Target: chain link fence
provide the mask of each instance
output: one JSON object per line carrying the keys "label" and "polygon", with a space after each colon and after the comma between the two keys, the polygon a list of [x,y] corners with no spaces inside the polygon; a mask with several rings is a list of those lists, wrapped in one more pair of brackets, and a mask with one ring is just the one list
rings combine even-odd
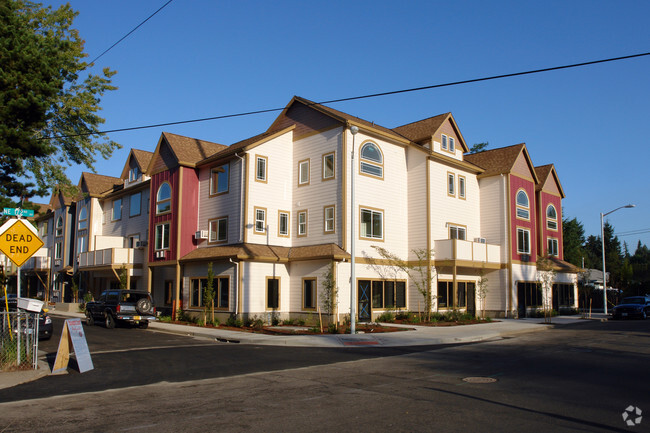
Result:
{"label": "chain link fence", "polygon": [[20,369],[36,369],[38,366],[38,340],[39,314],[19,310],[15,312],[0,312],[0,371],[8,371]]}

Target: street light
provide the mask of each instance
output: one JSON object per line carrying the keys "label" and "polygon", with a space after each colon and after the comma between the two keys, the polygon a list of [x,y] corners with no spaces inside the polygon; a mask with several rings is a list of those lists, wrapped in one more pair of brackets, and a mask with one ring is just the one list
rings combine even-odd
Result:
{"label": "street light", "polygon": [[605,251],[604,228],[604,217],[618,210],[625,208],[633,208],[636,206],[633,204],[627,204],[629,205],[622,206],[615,209],[606,213],[600,213],[601,225],[602,258],[603,278],[603,294],[604,310],[604,314],[607,315],[607,285],[606,278],[605,255]]}
{"label": "street light", "polygon": [[350,216],[351,222],[351,242],[350,246],[351,250],[351,265],[350,288],[350,327],[352,336],[356,333],[355,324],[355,242],[355,147],[355,137],[359,130],[357,126],[350,127],[350,131],[353,137],[351,155],[351,212]]}

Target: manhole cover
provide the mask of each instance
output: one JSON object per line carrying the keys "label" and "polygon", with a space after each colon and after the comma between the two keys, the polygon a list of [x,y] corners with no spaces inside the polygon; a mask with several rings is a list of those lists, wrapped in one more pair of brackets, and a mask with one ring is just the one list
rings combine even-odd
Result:
{"label": "manhole cover", "polygon": [[493,383],[497,381],[497,379],[490,377],[468,377],[461,379],[465,382],[481,384],[489,383]]}

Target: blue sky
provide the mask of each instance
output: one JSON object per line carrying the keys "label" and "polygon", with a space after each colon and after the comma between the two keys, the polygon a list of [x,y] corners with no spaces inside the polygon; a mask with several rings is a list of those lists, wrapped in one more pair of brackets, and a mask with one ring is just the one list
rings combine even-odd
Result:
{"label": "blue sky", "polygon": [[[120,88],[101,99],[106,130],[281,107],[295,95],[318,101],[417,87],[641,53],[650,51],[650,1],[453,1],[242,1],[176,0],[96,62],[94,73],[107,65],[118,72],[113,81]],[[600,233],[600,214],[632,202],[637,208],[621,210],[607,217],[633,253],[639,240],[650,247],[650,182],[648,178],[650,150],[650,56],[635,59],[573,69],[334,104],[332,107],[391,128],[451,110],[468,144],[489,141],[489,149],[525,142],[535,165],[554,163],[565,192],[564,216],[582,221],[587,235]],[[162,130],[228,145],[266,130],[278,113],[111,134],[111,138],[125,146],[108,161],[100,160],[96,166],[98,173],[119,176],[130,147],[153,151]],[[94,1],[70,0],[71,7],[81,13],[75,21],[90,58],[96,57],[166,2],[162,0],[130,0]],[[78,181],[82,168],[73,166],[67,173],[74,182]],[[636,235],[622,235],[632,231],[647,231]],[[56,6],[64,2],[45,1]]]}

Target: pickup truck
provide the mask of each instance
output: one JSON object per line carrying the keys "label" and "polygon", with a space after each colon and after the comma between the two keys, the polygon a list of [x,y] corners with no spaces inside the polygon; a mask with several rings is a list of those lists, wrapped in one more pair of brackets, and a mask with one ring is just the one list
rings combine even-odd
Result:
{"label": "pickup truck", "polygon": [[128,323],[138,325],[141,329],[146,329],[150,321],[157,320],[153,304],[153,300],[150,293],[146,291],[120,290],[108,290],[100,294],[99,300],[87,302],[85,307],[86,321],[87,325],[92,326],[98,321],[103,321],[107,329],[113,329],[120,322]]}

